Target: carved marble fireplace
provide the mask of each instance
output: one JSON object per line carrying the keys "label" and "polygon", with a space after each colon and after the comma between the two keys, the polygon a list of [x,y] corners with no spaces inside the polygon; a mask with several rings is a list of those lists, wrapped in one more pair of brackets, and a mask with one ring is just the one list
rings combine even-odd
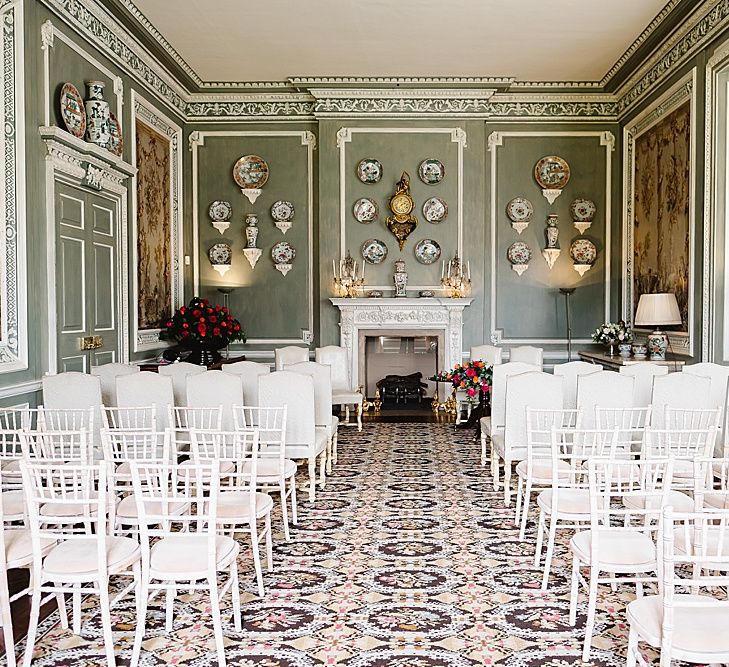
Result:
{"label": "carved marble fireplace", "polygon": [[363,347],[360,343],[360,333],[371,336],[380,333],[384,335],[439,335],[439,363],[442,369],[449,369],[462,360],[462,337],[463,311],[473,300],[469,298],[453,299],[445,298],[331,298],[331,302],[340,310],[340,345],[347,349],[352,380],[355,386],[363,383],[362,371],[364,364],[360,357],[363,353]]}

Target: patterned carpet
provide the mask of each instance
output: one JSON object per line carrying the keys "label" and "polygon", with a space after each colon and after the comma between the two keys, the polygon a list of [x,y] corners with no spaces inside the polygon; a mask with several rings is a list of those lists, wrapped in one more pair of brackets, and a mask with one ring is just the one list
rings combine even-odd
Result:
{"label": "patterned carpet", "polygon": [[[266,576],[266,598],[260,601],[255,595],[248,553],[241,554],[244,632],[236,633],[229,621],[230,597],[225,598],[224,620],[228,663],[248,667],[307,667],[320,664],[353,667],[460,667],[499,664],[509,667],[552,667],[579,664],[585,608],[582,604],[575,629],[567,622],[569,565],[563,539],[557,547],[550,592],[539,591],[539,573],[532,568],[533,522],[528,542],[519,542],[512,511],[505,509],[488,482],[487,469],[478,466],[479,449],[470,431],[454,431],[452,426],[433,424],[367,424],[362,434],[353,429],[340,429],[339,463],[313,506],[301,500],[300,520],[287,544],[281,535],[275,536],[275,572]],[[174,632],[165,635],[163,606],[151,605],[140,665],[183,665],[193,667],[216,665],[206,596],[182,594],[176,602]],[[93,613],[95,598],[87,598],[81,638],[59,628],[57,614],[43,622],[33,664],[39,667],[96,666],[104,663],[100,623]],[[591,664],[612,667],[624,664],[627,641],[624,607],[633,594],[627,585],[615,593],[601,585]],[[128,665],[135,623],[133,600],[112,610],[120,665]]]}

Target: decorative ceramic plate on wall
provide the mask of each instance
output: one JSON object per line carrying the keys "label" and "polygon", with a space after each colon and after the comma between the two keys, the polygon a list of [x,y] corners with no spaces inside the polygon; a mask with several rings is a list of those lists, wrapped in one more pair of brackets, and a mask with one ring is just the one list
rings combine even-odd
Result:
{"label": "decorative ceramic plate on wall", "polygon": [[528,245],[521,241],[516,241],[507,249],[507,257],[511,264],[518,265],[524,265],[528,264],[532,256],[532,252]]}
{"label": "decorative ceramic plate on wall", "polygon": [[293,203],[289,201],[281,200],[275,202],[271,207],[271,215],[274,221],[281,222],[288,222],[294,219],[295,209]]}
{"label": "decorative ceramic plate on wall", "polygon": [[232,216],[232,207],[230,202],[221,200],[215,200],[209,205],[208,214],[211,220],[215,222],[228,222]]}
{"label": "decorative ceramic plate on wall", "polygon": [[424,218],[430,223],[437,224],[445,220],[448,214],[448,207],[446,202],[440,198],[434,197],[427,200],[423,205],[422,210]]}
{"label": "decorative ceramic plate on wall", "polygon": [[360,198],[355,203],[353,207],[353,215],[357,221],[364,224],[368,224],[376,220],[379,214],[379,207],[376,201],[370,198]]}
{"label": "decorative ceramic plate on wall", "polygon": [[435,263],[441,257],[441,249],[438,243],[431,239],[424,239],[415,244],[414,253],[417,261],[423,264],[427,265]]}
{"label": "decorative ceramic plate on wall", "polygon": [[439,184],[445,177],[445,168],[442,162],[434,158],[429,158],[422,161],[419,166],[418,171],[419,176],[422,182],[431,185]]}
{"label": "decorative ceramic plate on wall", "polygon": [[594,202],[586,199],[578,198],[571,202],[570,211],[574,221],[587,222],[591,222],[596,212],[596,206]]}
{"label": "decorative ceramic plate on wall", "polygon": [[281,241],[273,246],[271,252],[271,256],[275,264],[290,264],[295,257],[296,253],[295,249],[290,243]]}
{"label": "decorative ceramic plate on wall", "polygon": [[256,189],[260,188],[267,182],[269,175],[269,168],[266,162],[260,156],[252,155],[247,155],[238,159],[233,168],[233,175],[236,182],[242,189]]}
{"label": "decorative ceramic plate on wall", "polygon": [[570,254],[575,264],[582,265],[591,265],[596,261],[597,255],[597,248],[592,242],[584,238],[578,238],[570,245]]}
{"label": "decorative ceramic plate on wall", "polygon": [[570,168],[567,162],[562,158],[558,156],[545,156],[536,163],[535,168],[535,178],[538,184],[544,189],[563,189],[567,184],[571,175]]}
{"label": "decorative ceramic plate on wall", "polygon": [[122,154],[124,145],[121,127],[114,113],[110,111],[109,114],[109,122],[110,140],[108,146],[109,151],[115,155],[120,157]]}
{"label": "decorative ceramic plate on wall", "polygon": [[216,243],[208,250],[208,256],[212,265],[227,265],[232,263],[232,249],[230,245],[226,243]]}
{"label": "decorative ceramic plate on wall", "polygon": [[506,204],[506,214],[512,222],[529,222],[533,215],[534,209],[532,203],[527,199],[523,197],[515,197]]}
{"label": "decorative ceramic plate on wall", "polygon": [[357,177],[364,183],[376,183],[381,180],[383,173],[383,169],[381,164],[377,159],[369,158],[359,161],[357,168]]}
{"label": "decorative ceramic plate on wall", "polygon": [[388,253],[388,249],[385,243],[378,239],[368,239],[361,245],[361,253],[364,260],[371,264],[379,264],[383,262]]}
{"label": "decorative ceramic plate on wall", "polygon": [[60,98],[60,113],[67,130],[74,136],[78,138],[83,138],[86,130],[86,118],[84,102],[77,88],[72,83],[65,83],[61,89]]}

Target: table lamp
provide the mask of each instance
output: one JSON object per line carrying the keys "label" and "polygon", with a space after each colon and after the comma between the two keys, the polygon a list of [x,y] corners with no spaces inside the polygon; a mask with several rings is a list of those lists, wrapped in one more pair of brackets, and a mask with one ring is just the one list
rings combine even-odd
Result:
{"label": "table lamp", "polygon": [[668,335],[660,330],[660,326],[682,324],[682,319],[676,298],[673,293],[659,293],[655,294],[644,294],[640,296],[635,316],[634,325],[639,326],[655,326],[655,330],[647,336],[647,345],[651,360],[664,360],[668,346]]}

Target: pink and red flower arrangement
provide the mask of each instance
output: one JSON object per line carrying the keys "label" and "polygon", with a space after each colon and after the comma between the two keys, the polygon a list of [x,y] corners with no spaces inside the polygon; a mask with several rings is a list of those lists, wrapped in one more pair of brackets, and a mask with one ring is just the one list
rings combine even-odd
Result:
{"label": "pink and red flower arrangement", "polygon": [[460,364],[456,364],[452,370],[445,372],[440,372],[439,379],[451,382],[456,390],[461,389],[466,391],[467,396],[471,399],[477,399],[480,391],[485,393],[489,392],[492,384],[493,370],[491,365],[481,360],[476,360]]}
{"label": "pink and red flower arrangement", "polygon": [[172,339],[188,347],[199,345],[211,349],[219,349],[234,341],[246,342],[246,336],[239,321],[232,316],[226,307],[210,304],[208,300],[194,297],[187,306],[180,307],[171,318],[163,323],[161,337],[167,339]]}

